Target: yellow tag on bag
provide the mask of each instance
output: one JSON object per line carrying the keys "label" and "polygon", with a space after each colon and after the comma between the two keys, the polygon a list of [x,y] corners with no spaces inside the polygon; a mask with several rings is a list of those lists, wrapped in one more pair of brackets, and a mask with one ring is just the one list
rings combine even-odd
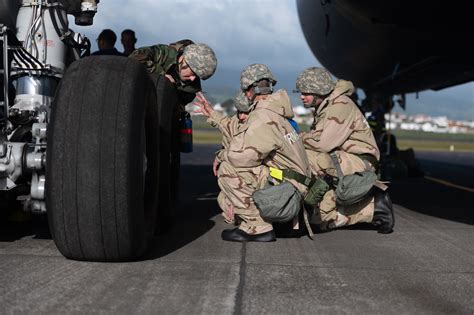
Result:
{"label": "yellow tag on bag", "polygon": [[270,172],[270,176],[281,181],[283,180],[283,172],[282,170],[271,167],[269,168]]}

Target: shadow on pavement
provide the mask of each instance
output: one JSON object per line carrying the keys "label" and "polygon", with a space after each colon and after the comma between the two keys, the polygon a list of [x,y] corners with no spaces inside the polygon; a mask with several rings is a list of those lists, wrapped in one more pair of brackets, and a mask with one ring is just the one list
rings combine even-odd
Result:
{"label": "shadow on pavement", "polygon": [[0,242],[12,242],[21,239],[25,237],[31,237],[34,239],[52,239],[49,229],[46,215],[42,215],[38,216],[35,216],[23,221],[19,222],[14,222],[3,220],[0,226]]}
{"label": "shadow on pavement", "polygon": [[422,177],[415,178],[407,178],[394,181],[390,184],[389,192],[393,203],[400,205],[413,211],[440,218],[448,220],[467,224],[474,225],[474,212],[472,209],[474,202],[474,194],[471,192],[443,185],[442,184],[430,181]]}
{"label": "shadow on pavement", "polygon": [[[218,188],[216,179],[213,175],[211,165],[181,165],[180,188],[175,215],[175,223],[169,222],[171,226],[170,230],[162,235],[158,236],[152,241],[152,245],[149,252],[140,260],[158,258],[166,255],[188,244],[208,232],[215,224],[211,219],[220,212],[216,200],[219,189]],[[21,222],[14,222],[3,220],[0,224],[0,242],[12,242],[25,237],[31,237],[41,239],[51,239],[46,215],[36,216],[31,217],[30,216]]]}
{"label": "shadow on pavement", "polygon": [[154,240],[146,259],[155,259],[164,256],[181,248],[195,240],[206,233],[216,224],[210,219],[220,213],[216,200],[219,190],[216,179],[213,175],[211,165],[181,165],[180,191],[178,198],[178,203],[175,215],[175,221],[169,232],[159,236]]}

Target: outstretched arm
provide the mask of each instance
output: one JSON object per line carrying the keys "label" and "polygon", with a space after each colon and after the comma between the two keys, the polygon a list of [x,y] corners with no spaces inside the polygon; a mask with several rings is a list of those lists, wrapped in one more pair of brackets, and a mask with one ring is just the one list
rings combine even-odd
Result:
{"label": "outstretched arm", "polygon": [[199,107],[200,108],[194,111],[197,113],[202,113],[204,116],[209,118],[214,111],[214,110],[212,106],[209,102],[204,96],[203,92],[199,92],[195,95],[197,99],[193,104]]}

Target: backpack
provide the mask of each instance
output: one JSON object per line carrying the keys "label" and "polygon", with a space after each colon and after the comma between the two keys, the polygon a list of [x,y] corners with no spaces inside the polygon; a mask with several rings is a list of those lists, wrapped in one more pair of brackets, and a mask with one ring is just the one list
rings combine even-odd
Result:
{"label": "backpack", "polygon": [[282,182],[277,185],[268,185],[265,188],[255,191],[252,196],[262,218],[267,221],[272,222],[288,222],[297,217],[300,211],[303,210],[303,216],[309,238],[314,240],[314,234],[309,223],[308,212],[304,206],[303,197],[299,190],[290,182],[283,179],[285,178],[289,178],[289,174],[294,175],[290,177],[302,182],[304,185],[308,185],[310,179],[303,175],[291,170],[281,170],[270,167],[270,176]]}
{"label": "backpack", "polygon": [[301,208],[301,202],[302,198],[301,194],[294,185],[287,181],[286,181],[278,185],[269,185],[265,188],[258,190],[253,193],[253,199],[263,219],[270,222],[288,222],[298,215]]}
{"label": "backpack", "polygon": [[340,205],[347,206],[354,204],[362,200],[371,193],[372,187],[376,184],[378,177],[374,171],[367,171],[357,172],[347,175],[343,175],[341,167],[336,155],[333,151],[330,155],[339,177],[337,182],[335,191],[336,199],[336,203]]}

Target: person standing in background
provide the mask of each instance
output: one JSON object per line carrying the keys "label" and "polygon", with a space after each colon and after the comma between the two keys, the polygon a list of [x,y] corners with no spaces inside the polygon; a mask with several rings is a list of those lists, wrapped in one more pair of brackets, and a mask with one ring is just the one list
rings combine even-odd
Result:
{"label": "person standing in background", "polygon": [[137,39],[133,30],[129,29],[126,29],[122,31],[121,36],[121,42],[124,48],[123,54],[128,57],[135,49],[135,45],[137,41]]}
{"label": "person standing in background", "polygon": [[114,47],[116,42],[117,37],[115,33],[110,29],[104,29],[99,35],[97,39],[98,51],[93,52],[91,55],[110,55],[125,56],[121,53]]}

